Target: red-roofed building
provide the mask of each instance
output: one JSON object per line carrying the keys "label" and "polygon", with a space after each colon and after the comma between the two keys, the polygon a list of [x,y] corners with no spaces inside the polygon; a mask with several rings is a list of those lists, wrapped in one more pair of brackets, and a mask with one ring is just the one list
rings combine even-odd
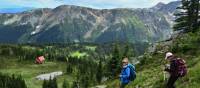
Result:
{"label": "red-roofed building", "polygon": [[40,56],[36,58],[35,63],[40,64],[44,63],[45,59],[44,56]]}

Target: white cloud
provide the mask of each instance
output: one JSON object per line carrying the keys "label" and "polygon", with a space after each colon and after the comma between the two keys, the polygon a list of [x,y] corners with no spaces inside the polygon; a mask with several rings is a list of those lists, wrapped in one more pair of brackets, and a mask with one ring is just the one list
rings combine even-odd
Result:
{"label": "white cloud", "polygon": [[6,0],[8,3],[18,5],[18,6],[31,7],[45,8],[49,7],[47,8],[53,8],[62,4],[63,4],[65,3],[61,1],[51,0]]}
{"label": "white cloud", "polygon": [[[86,6],[91,6],[97,8],[108,8],[106,7],[115,8],[146,8],[151,7],[155,5],[160,2],[167,3],[171,2],[172,1],[177,1],[175,0],[73,0],[73,2],[72,0],[73,4],[77,5]],[[66,1],[68,0],[64,0]]]}
{"label": "white cloud", "polygon": [[[86,7],[101,8],[99,9],[104,8],[146,8],[151,7],[155,5],[160,2],[162,2],[167,3],[173,1],[177,1],[175,0],[4,0],[0,1],[0,2],[4,2],[4,3],[7,2],[6,4],[9,4],[7,3],[17,6],[31,7],[46,8],[53,8],[63,4],[74,5],[84,6]],[[0,5],[3,4],[3,3],[1,3]]]}

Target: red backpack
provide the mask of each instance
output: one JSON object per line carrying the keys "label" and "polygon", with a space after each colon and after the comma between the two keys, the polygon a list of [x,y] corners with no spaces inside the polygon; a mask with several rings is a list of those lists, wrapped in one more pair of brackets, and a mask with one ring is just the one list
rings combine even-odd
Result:
{"label": "red backpack", "polygon": [[181,77],[184,77],[187,73],[187,68],[185,60],[181,59],[182,58],[177,58],[176,63],[178,67],[177,68],[178,71],[177,74],[178,75]]}

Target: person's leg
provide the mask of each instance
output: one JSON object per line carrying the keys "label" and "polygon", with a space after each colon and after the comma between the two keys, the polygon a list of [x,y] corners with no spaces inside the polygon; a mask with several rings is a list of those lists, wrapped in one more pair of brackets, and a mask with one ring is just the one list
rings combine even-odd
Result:
{"label": "person's leg", "polygon": [[179,77],[174,76],[170,76],[170,77],[167,84],[167,88],[175,88],[174,84],[178,78]]}
{"label": "person's leg", "polygon": [[167,83],[166,88],[172,88],[172,78],[173,80],[172,76],[170,76]]}
{"label": "person's leg", "polygon": [[121,82],[120,88],[124,88],[124,84],[122,83]]}
{"label": "person's leg", "polygon": [[120,88],[126,88],[124,87],[128,84],[122,83],[121,83]]}
{"label": "person's leg", "polygon": [[179,77],[175,76],[174,78],[173,76],[172,85],[173,87],[171,88],[175,88],[175,83]]}

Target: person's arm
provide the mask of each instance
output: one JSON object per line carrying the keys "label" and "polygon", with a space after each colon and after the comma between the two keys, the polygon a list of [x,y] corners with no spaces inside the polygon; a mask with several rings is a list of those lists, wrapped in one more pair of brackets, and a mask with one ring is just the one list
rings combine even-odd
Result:
{"label": "person's arm", "polygon": [[167,68],[166,68],[163,70],[169,72],[171,71]]}
{"label": "person's arm", "polygon": [[169,72],[170,66],[170,64],[166,64],[164,70],[165,71]]}
{"label": "person's arm", "polygon": [[130,74],[130,68],[128,66],[125,71],[127,73],[125,75],[121,75],[122,78],[129,78]]}

